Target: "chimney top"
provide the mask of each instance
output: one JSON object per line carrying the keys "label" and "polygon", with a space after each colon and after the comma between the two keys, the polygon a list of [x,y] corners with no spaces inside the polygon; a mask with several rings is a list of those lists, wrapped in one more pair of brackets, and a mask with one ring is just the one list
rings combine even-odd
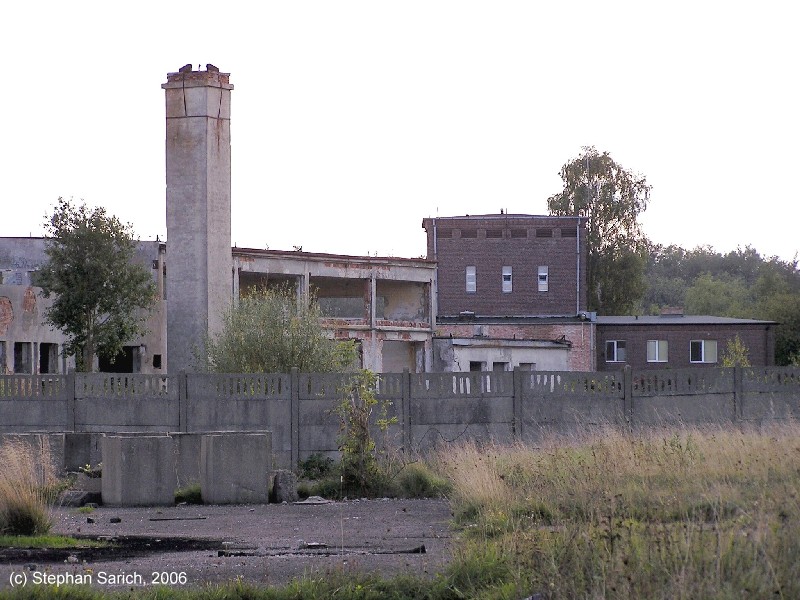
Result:
{"label": "chimney top", "polygon": [[174,87],[191,87],[203,85],[210,85],[214,87],[219,87],[227,89],[234,89],[229,83],[229,73],[222,73],[219,68],[210,63],[205,65],[205,70],[201,70],[201,65],[197,65],[197,70],[194,70],[194,65],[190,63],[179,68],[178,72],[170,72],[167,76],[167,83],[162,85],[163,88]]}

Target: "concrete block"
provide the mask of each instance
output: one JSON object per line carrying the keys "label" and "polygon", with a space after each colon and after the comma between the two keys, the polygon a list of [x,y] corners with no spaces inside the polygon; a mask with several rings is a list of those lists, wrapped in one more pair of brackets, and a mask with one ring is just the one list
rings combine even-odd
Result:
{"label": "concrete block", "polygon": [[269,478],[272,462],[272,437],[270,432],[231,432],[215,434],[204,435],[201,443],[200,480],[203,503],[211,504],[258,503],[267,503],[269,498]]}
{"label": "concrete block", "polygon": [[106,436],[101,441],[103,470],[101,487],[104,504],[119,506],[140,506],[173,505],[176,486],[174,440],[168,436],[136,435]]}
{"label": "concrete block", "polygon": [[101,433],[75,432],[66,432],[64,435],[64,465],[66,471],[78,471],[87,465],[95,466],[102,461],[101,454],[100,440],[105,435]]}

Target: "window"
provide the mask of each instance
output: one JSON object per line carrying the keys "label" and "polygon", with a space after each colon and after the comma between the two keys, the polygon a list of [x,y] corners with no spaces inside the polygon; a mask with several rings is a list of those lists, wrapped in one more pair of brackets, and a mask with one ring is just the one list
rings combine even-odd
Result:
{"label": "window", "polygon": [[14,373],[27,374],[32,374],[32,344],[29,342],[14,342]]}
{"label": "window", "polygon": [[695,363],[717,363],[717,340],[692,340],[690,343],[690,362]]}
{"label": "window", "polygon": [[58,345],[54,343],[47,343],[43,342],[39,344],[39,373],[46,374],[58,372]]}
{"label": "window", "polygon": [[538,266],[538,291],[543,292],[548,291],[548,266]]}
{"label": "window", "polygon": [[497,229],[499,230],[487,229],[486,232],[486,238],[494,239],[503,238],[503,230]]}
{"label": "window", "polygon": [[526,362],[520,362],[518,366],[519,370],[524,371],[534,371],[536,367],[536,363]]}
{"label": "window", "polygon": [[512,266],[502,266],[502,292],[507,293],[512,292]]}
{"label": "window", "polygon": [[162,367],[162,355],[160,354],[154,354],[153,357],[153,368],[157,369],[161,369]]}
{"label": "window", "polygon": [[668,342],[665,340],[647,340],[647,362],[668,362]]}
{"label": "window", "polygon": [[462,230],[461,231],[461,238],[477,238],[477,229],[464,229]]}
{"label": "window", "polygon": [[552,228],[537,228],[536,231],[536,237],[539,238],[549,238],[553,237],[553,232]]}
{"label": "window", "polygon": [[484,363],[480,361],[470,361],[469,366],[469,371],[472,372],[479,372],[484,370]]}
{"label": "window", "polygon": [[509,363],[507,362],[493,362],[492,367],[492,371],[495,372],[504,372],[509,370]]}
{"label": "window", "polygon": [[521,238],[526,238],[528,237],[528,233],[527,229],[511,229],[511,237],[514,238],[520,239]]}
{"label": "window", "polygon": [[610,340],[606,342],[606,362],[626,362],[626,342],[623,340]]}
{"label": "window", "polygon": [[466,293],[472,293],[476,292],[476,266],[466,266]]}
{"label": "window", "polygon": [[0,375],[6,374],[7,367],[6,366],[6,342],[1,340],[0,341]]}

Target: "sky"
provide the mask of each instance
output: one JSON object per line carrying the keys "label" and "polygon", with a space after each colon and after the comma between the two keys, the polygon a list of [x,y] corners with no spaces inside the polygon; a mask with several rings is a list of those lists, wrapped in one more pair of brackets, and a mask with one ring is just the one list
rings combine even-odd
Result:
{"label": "sky", "polygon": [[644,175],[652,188],[649,205],[639,220],[651,241],[691,248],[705,244],[723,253],[750,245],[764,256],[792,261],[800,249],[800,109],[798,10],[792,2],[676,1],[667,3],[575,0],[568,2],[442,0],[249,2],[16,2],[4,4],[0,21],[0,52],[5,64],[6,91],[0,95],[4,124],[0,147],[0,236],[43,236],[43,224],[60,196],[102,207],[131,225],[139,239],[165,239],[164,96],[161,84],[184,64],[213,64],[232,75],[232,244],[243,247],[359,255],[418,257],[426,253],[423,217],[499,213],[547,214],[547,198],[563,189],[558,170],[589,145],[606,152],[626,169]]}

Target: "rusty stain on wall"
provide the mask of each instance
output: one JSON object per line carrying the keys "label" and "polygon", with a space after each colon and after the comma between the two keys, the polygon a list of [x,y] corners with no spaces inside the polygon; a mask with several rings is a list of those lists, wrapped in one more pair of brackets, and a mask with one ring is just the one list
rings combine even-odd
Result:
{"label": "rusty stain on wall", "polygon": [[29,314],[34,313],[36,309],[36,295],[32,287],[28,287],[25,291],[23,301],[23,312]]}
{"label": "rusty stain on wall", "polygon": [[0,299],[0,335],[4,335],[7,331],[9,326],[14,319],[13,308],[10,298],[3,296]]}

